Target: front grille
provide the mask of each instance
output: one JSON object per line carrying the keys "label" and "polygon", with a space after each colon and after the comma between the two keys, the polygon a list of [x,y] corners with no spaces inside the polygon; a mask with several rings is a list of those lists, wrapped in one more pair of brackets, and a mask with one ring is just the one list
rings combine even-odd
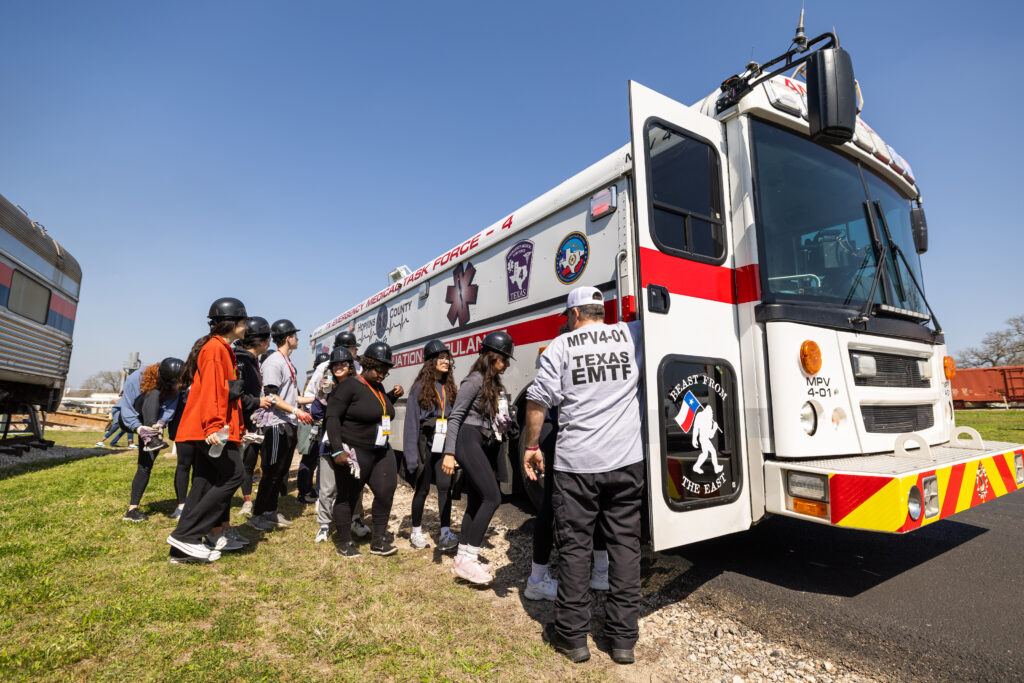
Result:
{"label": "front grille", "polygon": [[876,366],[876,374],[872,377],[855,377],[855,384],[859,386],[882,387],[918,388],[929,388],[931,384],[930,380],[921,375],[919,362],[921,358],[917,357],[880,353],[874,353],[858,351],[851,351],[849,355],[869,356],[874,358]]}
{"label": "front grille", "polygon": [[897,434],[920,431],[932,427],[934,423],[933,407],[929,405],[907,405],[899,406],[877,405],[861,406],[862,415],[866,431],[870,433],[893,433]]}

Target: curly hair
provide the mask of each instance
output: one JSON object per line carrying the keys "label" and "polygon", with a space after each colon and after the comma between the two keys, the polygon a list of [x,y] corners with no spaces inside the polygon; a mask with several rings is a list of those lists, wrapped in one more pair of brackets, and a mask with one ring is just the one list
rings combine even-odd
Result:
{"label": "curly hair", "polygon": [[390,370],[391,367],[375,359],[363,357],[361,360],[362,369],[365,370],[377,371],[379,374]]}
{"label": "curly hair", "polygon": [[441,411],[440,399],[435,392],[428,390],[434,387],[435,383],[440,383],[444,388],[447,399],[453,402],[457,394],[457,389],[452,371],[442,373],[437,370],[436,363],[438,359],[436,357],[424,362],[413,385],[419,384],[420,390],[418,401],[420,408],[426,411],[434,407]]}
{"label": "curly hair", "polygon": [[497,415],[499,399],[505,392],[500,373],[495,369],[495,361],[499,359],[505,360],[504,356],[493,351],[487,350],[480,354],[469,373],[478,372],[483,376],[483,383],[480,393],[484,409],[487,416],[492,418]]}

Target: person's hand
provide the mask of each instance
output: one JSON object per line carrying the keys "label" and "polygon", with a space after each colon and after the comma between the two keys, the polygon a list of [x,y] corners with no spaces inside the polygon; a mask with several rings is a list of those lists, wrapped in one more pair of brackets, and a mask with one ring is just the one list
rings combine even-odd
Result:
{"label": "person's hand", "polygon": [[345,465],[348,461],[348,455],[343,449],[334,454],[333,459],[335,463],[339,465]]}
{"label": "person's hand", "polygon": [[441,466],[442,472],[448,476],[452,476],[457,466],[454,454],[446,454],[443,459]]}
{"label": "person's hand", "polygon": [[217,432],[209,434],[205,439],[206,443],[212,446],[219,445],[223,443],[220,438]]}
{"label": "person's hand", "polygon": [[391,392],[393,396],[397,399],[404,395],[404,388],[400,385],[395,385]]}
{"label": "person's hand", "polygon": [[313,423],[313,419],[310,413],[303,410],[297,410],[295,414],[298,420],[305,425],[309,425]]}
{"label": "person's hand", "polygon": [[534,481],[538,481],[538,475],[544,473],[544,459],[543,454],[539,447],[529,447],[525,449],[524,460],[524,470],[526,475],[529,480]]}
{"label": "person's hand", "polygon": [[271,398],[268,396],[260,397],[259,406],[262,409],[266,409],[272,406],[273,403]]}

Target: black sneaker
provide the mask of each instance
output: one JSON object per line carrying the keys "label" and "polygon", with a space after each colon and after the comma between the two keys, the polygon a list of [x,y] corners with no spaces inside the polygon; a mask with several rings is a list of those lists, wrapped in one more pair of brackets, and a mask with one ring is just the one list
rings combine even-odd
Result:
{"label": "black sneaker", "polygon": [[362,556],[355,544],[350,541],[337,546],[337,554],[343,557],[352,558]]}
{"label": "black sneaker", "polygon": [[543,641],[547,643],[557,652],[563,655],[574,663],[582,663],[588,661],[591,656],[589,649],[586,644],[579,647],[573,647],[561,636],[556,631],[553,623],[548,623],[544,628],[542,634]]}
{"label": "black sneaker", "polygon": [[167,443],[163,441],[161,437],[158,436],[153,438],[142,447],[145,452],[154,452],[168,447]]}
{"label": "black sneaker", "polygon": [[635,661],[634,650],[631,648],[612,648],[610,652],[611,659],[618,664],[633,664]]}
{"label": "black sneaker", "polygon": [[138,507],[133,509],[129,509],[121,518],[125,521],[134,522],[136,523],[148,521],[148,516],[142,512]]}
{"label": "black sneaker", "polygon": [[371,543],[370,552],[371,554],[379,556],[389,556],[397,553],[398,549],[389,542],[390,541],[384,541]]}

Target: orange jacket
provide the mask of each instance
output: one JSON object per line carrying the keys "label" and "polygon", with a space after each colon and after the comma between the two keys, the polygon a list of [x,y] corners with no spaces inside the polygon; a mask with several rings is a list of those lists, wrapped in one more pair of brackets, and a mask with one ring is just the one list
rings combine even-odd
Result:
{"label": "orange jacket", "polygon": [[176,441],[201,441],[222,428],[226,423],[229,427],[229,441],[240,443],[242,434],[241,399],[229,400],[228,382],[238,379],[235,356],[230,347],[219,337],[214,336],[201,348],[197,361],[197,368],[176,436]]}

